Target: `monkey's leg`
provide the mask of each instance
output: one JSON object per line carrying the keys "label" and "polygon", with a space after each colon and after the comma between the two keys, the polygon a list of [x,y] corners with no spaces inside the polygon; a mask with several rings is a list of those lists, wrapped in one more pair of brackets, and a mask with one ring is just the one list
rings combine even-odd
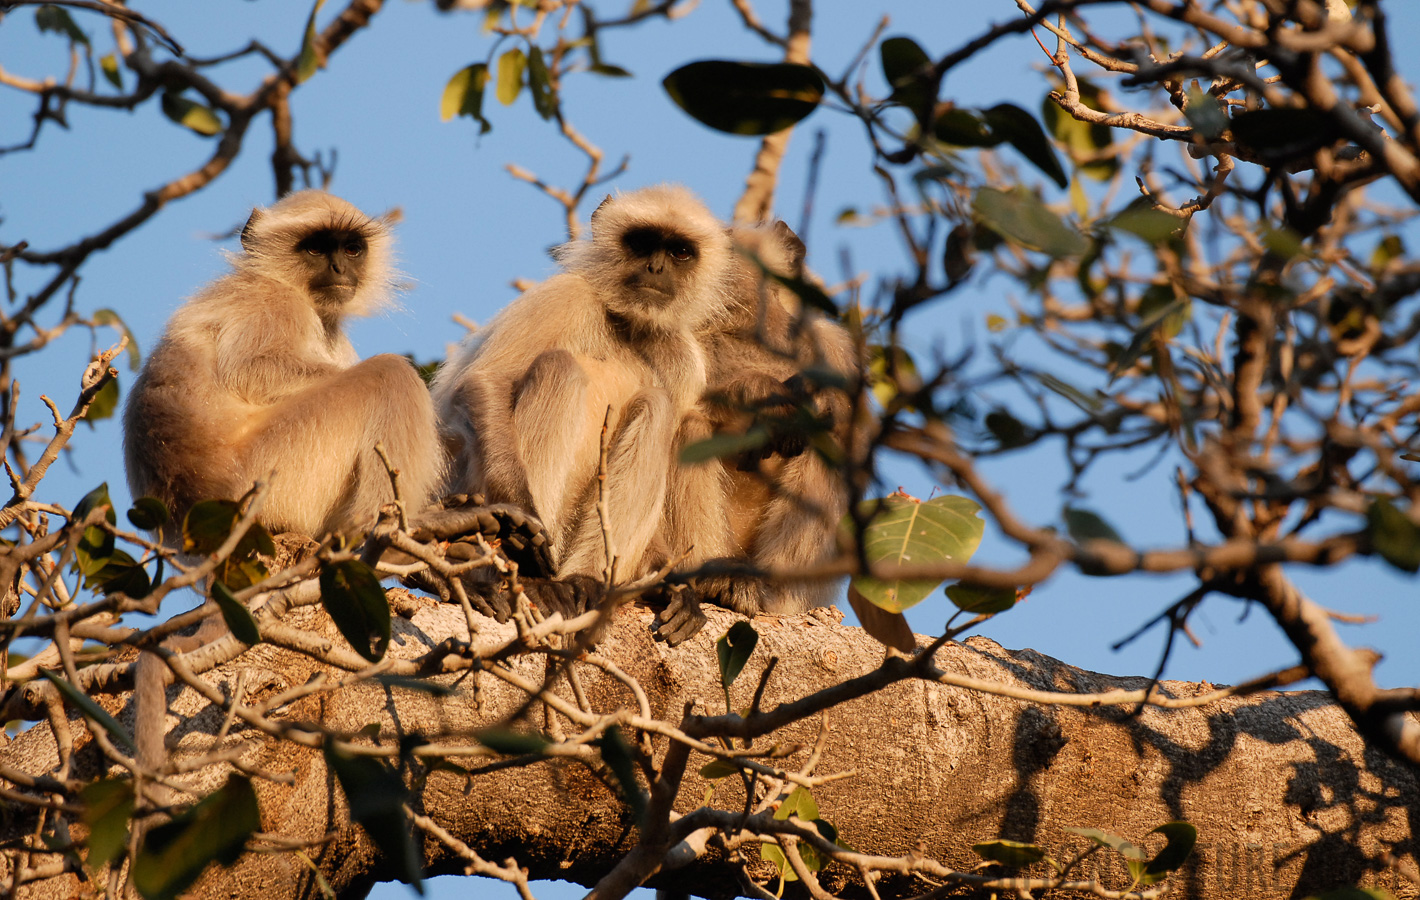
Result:
{"label": "monkey's leg", "polygon": [[382,445],[393,468],[398,471],[401,498],[409,515],[416,515],[429,504],[443,476],[444,454],[438,435],[436,418],[427,389],[417,371],[402,356],[382,354],[363,361],[342,374],[355,377],[357,382],[379,387],[368,397],[364,436],[359,446],[357,478],[345,514],[349,521],[362,522],[372,517],[382,504],[394,499],[389,475],[374,448],[376,442]]}
{"label": "monkey's leg", "polygon": [[554,539],[554,550],[576,514],[575,503],[585,480],[595,468],[601,420],[590,408],[590,376],[574,355],[566,350],[550,350],[538,356],[515,389],[512,419],[518,457],[523,469],[534,510]]}
{"label": "monkey's leg", "polygon": [[[274,470],[278,488],[269,492],[262,516],[271,532],[287,530],[317,536],[328,531],[358,528],[373,521],[380,505],[393,497],[389,479],[372,448],[377,441],[395,442],[401,458],[406,448],[424,441],[425,453],[438,453],[430,401],[417,373],[404,358],[387,354],[371,358],[277,402],[264,415],[252,433],[243,440],[246,481],[258,480]],[[391,456],[394,465],[411,470],[415,484],[401,483],[424,495],[433,486],[429,465]]]}
{"label": "monkey's leg", "polygon": [[[649,549],[661,528],[678,421],[669,395],[661,389],[646,389],[635,394],[623,409],[616,429],[609,440],[606,465],[607,531],[611,535],[614,554],[621,560],[620,581],[643,576]],[[602,524],[596,509],[596,486],[592,485],[561,570],[599,576],[606,563]]]}
{"label": "monkey's leg", "polygon": [[[808,453],[784,462],[773,482],[773,495],[763,511],[763,523],[758,533],[752,557],[756,565],[765,568],[800,569],[831,559],[835,553],[837,524],[847,508],[845,487],[817,454]],[[832,605],[841,583],[831,580],[796,579],[766,585],[761,611],[779,614],[801,613],[813,607]]]}

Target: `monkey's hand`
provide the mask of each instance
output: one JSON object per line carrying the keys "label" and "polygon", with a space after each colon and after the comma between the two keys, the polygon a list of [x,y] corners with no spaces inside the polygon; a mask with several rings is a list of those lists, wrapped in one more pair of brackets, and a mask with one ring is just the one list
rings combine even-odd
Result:
{"label": "monkey's hand", "polygon": [[702,609],[699,594],[687,584],[669,584],[643,596],[652,602],[664,600],[666,604],[660,613],[661,624],[653,632],[654,638],[664,641],[669,647],[675,647],[697,634],[708,621]]}
{"label": "monkey's hand", "polygon": [[[712,575],[695,578],[693,583],[702,598],[713,604],[751,618],[759,613],[763,605],[766,584],[760,579],[738,574],[734,575]],[[745,566],[749,561],[742,559],[711,560],[708,566],[717,562]]]}
{"label": "monkey's hand", "polygon": [[478,534],[491,543],[495,541],[506,556],[518,565],[520,572],[530,576],[550,576],[553,571],[548,539],[543,525],[537,518],[519,507],[507,504],[484,505],[480,495],[455,495],[444,500],[442,504],[421,513],[411,525],[412,536],[419,540],[456,540]]}

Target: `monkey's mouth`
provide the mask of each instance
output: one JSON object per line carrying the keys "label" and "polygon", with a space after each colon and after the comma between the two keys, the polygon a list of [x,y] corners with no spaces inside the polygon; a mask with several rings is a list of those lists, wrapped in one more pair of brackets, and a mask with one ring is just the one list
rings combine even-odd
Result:
{"label": "monkey's mouth", "polygon": [[626,286],[637,292],[641,297],[645,301],[663,305],[674,299],[675,295],[674,284],[672,280],[647,274],[636,274],[626,279]]}

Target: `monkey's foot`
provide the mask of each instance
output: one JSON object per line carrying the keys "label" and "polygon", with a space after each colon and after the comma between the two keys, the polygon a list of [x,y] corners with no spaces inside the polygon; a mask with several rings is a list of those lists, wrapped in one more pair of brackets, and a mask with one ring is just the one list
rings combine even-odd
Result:
{"label": "monkey's foot", "polygon": [[695,579],[695,585],[701,596],[713,604],[751,618],[762,610],[765,587],[761,580],[739,575],[718,575]]}
{"label": "monkey's foot", "polygon": [[496,541],[504,554],[519,566],[520,573],[530,576],[548,576],[553,570],[548,538],[543,525],[537,518],[519,507],[507,504],[484,505],[480,495],[455,495],[443,500],[440,505],[420,513],[411,525],[412,536],[419,540],[458,540],[480,535],[490,543]]}
{"label": "monkey's foot", "polygon": [[653,602],[663,598],[667,603],[659,614],[661,623],[653,633],[655,638],[663,641],[670,647],[675,647],[697,634],[708,621],[702,609],[699,596],[696,591],[686,584],[666,585],[657,592],[658,596],[648,593],[645,597]]}
{"label": "monkey's foot", "polygon": [[[559,579],[520,577],[521,586],[529,601],[545,615],[560,613],[564,619],[571,619],[597,607],[604,593],[601,581],[594,577],[582,575],[570,575]],[[489,608],[493,617],[500,622],[508,621],[516,605],[516,597],[504,579],[494,582],[464,583],[470,590],[471,602],[475,591]]]}

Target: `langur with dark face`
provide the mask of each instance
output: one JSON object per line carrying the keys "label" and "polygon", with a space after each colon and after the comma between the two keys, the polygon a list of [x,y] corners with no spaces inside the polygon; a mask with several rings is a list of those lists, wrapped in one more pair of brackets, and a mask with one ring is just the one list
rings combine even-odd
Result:
{"label": "langur with dark face", "polygon": [[201,290],[176,311],[134,386],[124,414],[125,461],[133,496],[156,496],[171,508],[174,526],[165,536],[170,543],[179,538],[182,517],[197,500],[241,497],[257,481],[272,476],[258,519],[271,531],[294,531],[317,537],[329,532],[357,532],[373,523],[381,505],[392,499],[391,481],[373,447],[380,441],[400,476],[400,490],[411,514],[424,505],[439,484],[443,463],[431,401],[419,375],[405,358],[387,353],[360,362],[342,328],[346,317],[367,315],[386,303],[392,288],[390,218],[371,218],[337,196],[309,189],[253,211],[241,235],[242,252],[230,255],[232,271]]}
{"label": "langur with dark face", "polygon": [[[850,446],[852,405],[849,392],[857,389],[861,368],[854,340],[845,329],[817,311],[803,308],[798,296],[766,273],[801,280],[806,247],[782,221],[771,225],[733,228],[732,236],[737,252],[733,286],[721,315],[706,322],[697,333],[707,359],[707,394],[697,413],[687,417],[678,440],[683,447],[718,432],[743,434],[757,426],[767,435],[761,447],[729,459],[681,467],[673,478],[665,519],[666,543],[671,553],[695,547],[683,568],[714,560],[743,562],[760,569],[801,569],[835,557],[837,526],[849,503],[848,483],[821,451],[844,458]],[[698,593],[709,601],[744,614],[793,614],[832,604],[841,584],[826,580],[772,581],[735,576],[697,578]],[[700,628],[692,595],[681,595],[659,633],[673,644],[684,640]]]}
{"label": "langur with dark face", "polygon": [[627,581],[654,570],[666,560],[660,525],[681,421],[696,408],[706,387],[705,357],[697,332],[722,311],[733,282],[735,259],[727,230],[692,193],[679,186],[658,186],[608,198],[591,216],[591,238],[566,244],[556,253],[564,271],[521,295],[455,354],[434,380],[433,394],[453,463],[451,490],[484,493],[489,502],[518,504],[536,513],[546,528],[559,577],[588,576],[601,580],[606,561],[598,501],[598,470],[602,427],[609,408],[606,466],[606,524],[613,553],[619,560],[618,581]]}
{"label": "langur with dark face", "polygon": [[[163,540],[180,546],[183,516],[199,500],[241,498],[257,481],[270,478],[257,519],[271,532],[294,531],[318,538],[333,531],[355,535],[374,523],[381,505],[394,499],[390,478],[374,447],[381,442],[399,477],[401,496],[411,514],[424,507],[442,478],[443,460],[430,396],[415,368],[405,358],[387,353],[360,362],[342,328],[346,317],[370,314],[386,302],[392,287],[390,217],[370,218],[345,201],[321,191],[307,190],[253,211],[241,235],[242,252],[230,255],[232,271],[204,288],[176,311],[134,386],[124,414],[124,457],[133,496],[157,496],[173,513]],[[138,665],[136,731],[140,762],[151,769],[163,763],[165,667],[145,652]],[[202,630],[196,637],[165,641],[167,649],[184,649],[211,636]]]}

